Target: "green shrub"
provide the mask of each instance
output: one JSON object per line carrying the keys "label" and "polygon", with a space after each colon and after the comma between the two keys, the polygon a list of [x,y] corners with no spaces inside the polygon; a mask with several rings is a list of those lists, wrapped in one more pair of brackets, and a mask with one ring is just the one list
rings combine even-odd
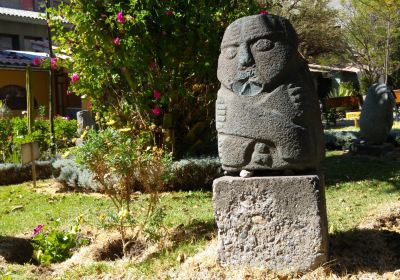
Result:
{"label": "green shrub", "polygon": [[359,132],[353,131],[340,131],[330,130],[324,132],[325,141],[325,145],[328,150],[340,150],[349,149],[350,145],[356,140],[360,138]]}
{"label": "green shrub", "polygon": [[356,90],[354,88],[353,84],[350,82],[340,82],[338,88],[333,90],[329,92],[328,97],[331,98],[340,97],[353,96],[357,94]]}
{"label": "green shrub", "polygon": [[0,162],[5,162],[12,152],[12,128],[10,122],[10,120],[6,118],[4,119],[0,118]]}
{"label": "green shrub", "polygon": [[203,157],[201,158],[187,158],[177,161],[172,164],[171,171],[171,177],[167,183],[167,188],[170,190],[190,190],[207,189],[211,189],[212,183],[214,179],[223,175],[223,171],[218,157]]}
{"label": "green shrub", "polygon": [[[20,154],[20,145],[32,141],[38,142],[42,157],[40,159],[48,159],[50,142],[49,125],[49,121],[43,118],[39,118],[35,120],[33,132],[30,136],[28,133],[27,120],[25,117],[15,117],[10,119],[0,119],[0,145],[1,151],[0,158],[1,162],[12,162],[16,163],[19,162]],[[69,120],[58,115],[54,120],[55,134],[57,149],[60,150],[73,146],[73,141],[77,136],[77,124],[76,120]]]}
{"label": "green shrub", "polygon": [[[75,0],[68,4],[61,5],[52,11],[55,20],[51,24],[60,54],[67,53],[72,59],[59,62],[71,72],[71,86],[70,91],[90,99],[93,110],[97,112],[97,118],[103,125],[108,122],[115,128],[132,127],[136,129],[150,128],[152,123],[164,129],[173,130],[169,132],[158,129],[156,133],[158,143],[168,143],[168,147],[179,156],[187,153],[198,154],[204,151],[212,137],[215,130],[207,129],[214,118],[214,103],[219,84],[215,71],[220,50],[220,44],[225,29],[231,22],[240,17],[258,13],[262,9],[268,9],[273,1],[199,0],[177,1],[142,0],[89,1],[85,0]],[[61,19],[65,19],[72,24],[74,28],[66,30]],[[266,3],[262,7],[258,2]]]}
{"label": "green shrub", "polygon": [[[146,235],[144,229],[148,222],[154,220],[158,223],[160,215],[154,216],[158,202],[158,194],[168,174],[168,170],[171,160],[170,154],[166,153],[163,149],[152,145],[151,133],[141,132],[138,136],[132,135],[127,131],[120,131],[109,128],[98,132],[91,130],[88,131],[83,145],[76,148],[73,153],[76,157],[77,162],[83,165],[93,173],[93,178],[98,184],[101,190],[109,196],[114,204],[116,210],[111,220],[111,226],[115,227],[120,233],[124,256],[128,255],[127,246],[141,234]],[[140,221],[138,217],[142,214],[140,209],[135,210],[131,205],[132,201],[131,194],[137,190],[142,190],[149,194],[149,202],[145,220]],[[133,236],[128,237],[127,232],[128,227],[134,232]],[[153,233],[150,237],[159,235]]]}
{"label": "green shrub", "polygon": [[[32,173],[31,164],[27,164],[25,165],[8,163],[6,164],[0,164],[0,186],[7,185],[16,184],[32,180]],[[52,161],[36,161],[36,171],[37,179],[46,179],[51,178],[52,174]]]}
{"label": "green shrub", "polygon": [[58,159],[52,165],[55,170],[54,175],[56,180],[61,183],[67,188],[72,189],[78,191],[100,191],[99,185],[93,178],[93,174],[89,170],[82,166],[77,164],[74,159]]}

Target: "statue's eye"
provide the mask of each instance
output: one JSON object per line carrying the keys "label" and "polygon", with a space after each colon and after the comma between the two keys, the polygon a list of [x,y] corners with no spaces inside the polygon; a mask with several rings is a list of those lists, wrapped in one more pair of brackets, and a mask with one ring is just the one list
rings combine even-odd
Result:
{"label": "statue's eye", "polygon": [[232,59],[236,56],[237,52],[236,48],[234,47],[229,47],[225,49],[225,51],[224,49],[225,55],[228,59]]}
{"label": "statue's eye", "polygon": [[271,41],[267,39],[261,39],[257,41],[253,46],[254,47],[256,51],[260,51],[262,52],[271,50],[274,46],[274,43]]}

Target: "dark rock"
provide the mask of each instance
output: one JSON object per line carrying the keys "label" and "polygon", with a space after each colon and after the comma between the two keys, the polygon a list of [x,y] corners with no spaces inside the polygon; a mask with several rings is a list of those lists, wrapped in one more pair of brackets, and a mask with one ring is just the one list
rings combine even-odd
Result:
{"label": "dark rock", "polygon": [[260,177],[249,178],[223,177],[214,181],[213,190],[213,198],[215,217],[218,228],[218,258],[220,263],[224,265],[247,265],[266,268],[280,272],[299,272],[317,268],[327,261],[328,251],[327,219],[326,215],[323,180],[315,175],[301,176]]}
{"label": "dark rock", "polygon": [[393,95],[388,87],[384,84],[374,84],[369,89],[362,108],[359,123],[361,137],[366,140],[370,144],[383,144],[387,139],[393,124],[393,108],[395,103]]}
{"label": "dark rock", "polygon": [[298,42],[296,33],[291,24],[284,18],[273,15],[256,15],[238,19],[227,28],[222,41],[218,67],[218,78],[221,84],[216,103],[216,125],[218,133],[218,147],[223,169],[227,171],[254,170],[279,170],[290,169],[299,170],[313,168],[317,168],[324,154],[323,131],[320,114],[318,100],[306,62],[302,59],[297,50]]}

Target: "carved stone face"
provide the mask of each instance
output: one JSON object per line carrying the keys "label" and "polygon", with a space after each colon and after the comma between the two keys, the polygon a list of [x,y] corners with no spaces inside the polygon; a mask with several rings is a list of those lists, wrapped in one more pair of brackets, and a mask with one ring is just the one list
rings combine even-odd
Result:
{"label": "carved stone face", "polygon": [[217,96],[216,107],[216,126],[218,133],[218,149],[223,169],[229,172],[237,172],[241,170],[284,170],[288,169],[301,170],[317,167],[324,153],[323,133],[317,96],[312,83],[311,75],[304,60],[300,56],[297,51],[297,36],[291,24],[284,18],[273,15],[256,15],[239,19],[228,27],[223,37],[218,65],[218,78],[222,84]]}
{"label": "carved stone face", "polygon": [[293,30],[293,40],[290,42],[286,39],[288,30],[292,33],[292,28],[290,24],[282,21],[282,18],[274,17],[267,15],[258,15],[239,19],[231,24],[225,32],[221,46],[221,53],[219,57],[218,78],[223,86],[239,95],[250,96],[257,95],[264,91],[269,90],[278,83],[289,64],[297,47],[297,37]]}

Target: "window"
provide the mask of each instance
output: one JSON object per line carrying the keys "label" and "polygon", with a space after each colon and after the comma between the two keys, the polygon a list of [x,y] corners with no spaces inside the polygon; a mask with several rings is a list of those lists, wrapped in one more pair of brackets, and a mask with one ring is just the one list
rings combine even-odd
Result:
{"label": "window", "polygon": [[32,41],[41,41],[43,40],[39,37],[24,36],[24,50],[29,51],[37,51],[32,45]]}
{"label": "window", "polygon": [[19,50],[18,36],[17,35],[1,34],[0,35],[0,50]]}
{"label": "window", "polygon": [[6,1],[0,1],[0,7],[3,7],[16,9],[20,9],[32,11],[34,10],[34,0],[8,0]]}
{"label": "window", "polygon": [[9,8],[20,9],[20,0],[9,0],[7,1],[0,1],[0,6],[3,7]]}
{"label": "window", "polygon": [[[0,99],[9,109],[14,110],[26,110],[27,108],[27,99],[26,92],[25,88],[22,87],[17,85],[8,85],[1,88],[0,89]],[[34,102],[34,107],[37,108],[37,103],[35,99]]]}

